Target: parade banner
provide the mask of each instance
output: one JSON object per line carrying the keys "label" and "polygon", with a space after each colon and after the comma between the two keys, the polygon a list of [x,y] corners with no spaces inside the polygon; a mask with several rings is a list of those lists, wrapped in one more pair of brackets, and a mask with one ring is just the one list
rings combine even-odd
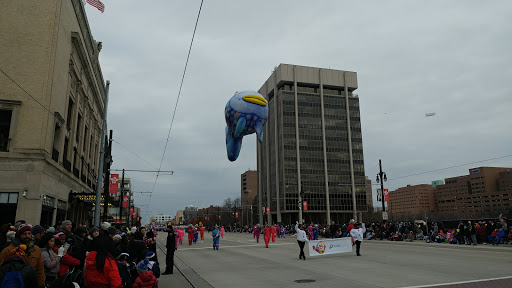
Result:
{"label": "parade banner", "polygon": [[119,190],[119,174],[111,174],[110,177],[110,187],[109,192],[112,194],[117,194]]}
{"label": "parade banner", "polygon": [[343,238],[330,239],[320,240],[311,240],[307,242],[309,246],[309,256],[315,256],[335,254],[342,253],[352,252],[352,244],[351,237],[345,237]]}
{"label": "parade banner", "polygon": [[385,202],[389,202],[389,194],[388,189],[384,189],[384,200]]}

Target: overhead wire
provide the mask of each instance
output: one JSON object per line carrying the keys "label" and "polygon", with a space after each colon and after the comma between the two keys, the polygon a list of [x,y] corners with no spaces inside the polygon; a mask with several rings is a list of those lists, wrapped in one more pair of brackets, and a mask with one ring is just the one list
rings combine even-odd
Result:
{"label": "overhead wire", "polygon": [[[164,149],[158,171],[160,171],[163,163],[170,136],[174,121],[179,101],[187,69],[194,40],[203,4],[203,0],[201,2],[197,16],[193,33],[189,48],[185,65],[182,77],[178,94],[173,113],[171,120],[171,123],[169,128],[165,146],[164,145]],[[157,173],[150,196],[149,201],[150,201],[158,180],[160,173]]]}

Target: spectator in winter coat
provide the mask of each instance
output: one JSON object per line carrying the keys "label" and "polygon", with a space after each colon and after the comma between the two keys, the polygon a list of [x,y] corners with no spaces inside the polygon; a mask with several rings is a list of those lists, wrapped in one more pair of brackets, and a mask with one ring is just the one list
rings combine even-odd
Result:
{"label": "spectator in winter coat", "polygon": [[157,287],[158,283],[158,281],[148,267],[149,260],[148,259],[144,259],[144,260],[138,263],[136,268],[139,274],[139,275],[135,281],[133,288],[152,288]]}
{"label": "spectator in winter coat", "polygon": [[59,248],[56,254],[54,250],[55,243],[55,239],[52,233],[47,233],[42,236],[40,243],[41,251],[42,258],[44,263],[44,269],[46,277],[46,284],[51,283],[59,276],[59,272],[60,262],[64,252],[64,247]]}
{"label": "spectator in winter coat", "polygon": [[134,233],[134,239],[129,243],[128,250],[133,262],[137,263],[145,259],[145,254],[147,253],[147,249],[145,244],[143,240],[143,234],[139,231],[138,231]]}
{"label": "spectator in winter coat", "polygon": [[32,228],[32,235],[34,239],[34,244],[42,248],[39,243],[42,237],[45,233],[45,230],[42,226],[38,225],[37,225]]}
{"label": "spectator in winter coat", "polygon": [[111,253],[114,249],[113,241],[107,237],[99,236],[94,239],[91,244],[91,251],[86,258],[86,263],[84,275],[85,283],[87,287],[104,288],[122,288],[122,281],[118,269],[118,265]]}
{"label": "spectator in winter coat", "polygon": [[122,282],[123,287],[132,287],[133,283],[133,281],[131,277],[131,268],[129,262],[128,264],[129,254],[125,253],[122,253],[119,257],[118,269]]}
{"label": "spectator in winter coat", "polygon": [[24,259],[23,261],[23,256],[19,255],[14,255],[5,260],[0,268],[0,279],[4,279],[5,275],[9,272],[14,271],[19,271],[23,280],[25,287],[38,287],[38,282],[36,273],[33,267],[29,265],[25,264]]}
{"label": "spectator in winter coat", "polygon": [[[10,257],[14,255],[18,255],[22,256],[26,264],[32,266],[36,272],[37,278],[37,282],[38,286],[45,286],[45,281],[44,266],[41,254],[41,249],[32,242],[32,226],[28,224],[20,224],[15,235],[15,238],[11,241],[10,245],[3,249],[0,255],[0,265]],[[19,251],[21,245],[25,245],[26,249],[24,249],[23,253],[18,253],[15,251]]]}

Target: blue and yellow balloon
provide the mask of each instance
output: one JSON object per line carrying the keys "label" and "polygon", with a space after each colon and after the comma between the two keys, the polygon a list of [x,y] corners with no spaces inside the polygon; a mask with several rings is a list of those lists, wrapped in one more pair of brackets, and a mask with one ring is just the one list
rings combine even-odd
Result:
{"label": "blue and yellow balloon", "polygon": [[226,129],[225,127],[227,156],[230,161],[234,161],[238,158],[241,148],[243,137],[256,132],[259,142],[261,143],[263,139],[263,126],[266,123],[268,115],[268,104],[261,94],[254,91],[244,91],[238,92],[227,102],[225,109]]}

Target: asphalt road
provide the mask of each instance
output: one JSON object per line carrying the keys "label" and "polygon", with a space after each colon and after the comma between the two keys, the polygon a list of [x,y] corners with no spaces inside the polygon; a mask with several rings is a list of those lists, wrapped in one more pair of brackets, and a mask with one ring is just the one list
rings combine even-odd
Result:
{"label": "asphalt road", "polygon": [[[512,287],[512,246],[487,246],[482,245],[474,246],[439,244],[428,244],[422,241],[411,242],[395,242],[374,240],[362,242],[360,258],[355,255],[355,247],[352,253],[307,257],[306,261],[298,259],[299,249],[295,237],[289,236],[270,244],[270,248],[266,248],[262,238],[258,244],[249,233],[226,233],[220,241],[220,251],[213,250],[211,235],[206,233],[205,240],[189,246],[187,242],[177,248],[175,255],[175,266],[181,270],[184,275],[171,275],[176,279],[186,280],[192,283],[189,287],[371,287]],[[165,246],[165,233],[160,233],[158,237],[161,247]],[[166,265],[161,261],[162,271]],[[178,287],[161,285],[160,287]],[[305,253],[309,255],[306,248]]]}

